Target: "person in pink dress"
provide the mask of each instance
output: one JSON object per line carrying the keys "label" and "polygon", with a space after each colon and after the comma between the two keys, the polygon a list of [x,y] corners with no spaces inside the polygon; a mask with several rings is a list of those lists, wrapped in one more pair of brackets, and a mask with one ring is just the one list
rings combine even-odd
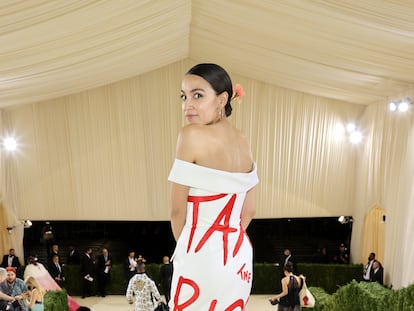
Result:
{"label": "person in pink dress", "polygon": [[169,306],[171,311],[186,310],[228,311],[245,309],[251,290],[253,273],[252,266],[252,245],[246,233],[246,229],[254,215],[256,206],[256,186],[258,180],[256,167],[248,141],[241,131],[234,127],[228,119],[232,111],[232,100],[241,98],[244,92],[237,84],[234,90],[229,74],[221,67],[215,64],[199,64],[190,69],[183,79],[181,89],[182,108],[188,124],[180,130],[176,150],[176,157],[168,179],[172,182],[171,199],[171,223],[173,234],[177,242],[172,259],[174,268]]}
{"label": "person in pink dress", "polygon": [[[52,290],[61,290],[61,288],[55,281],[51,276],[46,268],[33,257],[31,255],[27,260],[27,264],[25,268],[24,275],[25,281],[29,277],[35,278],[38,283],[47,291]],[[72,297],[68,295],[68,303],[70,311],[77,311],[80,306]]]}

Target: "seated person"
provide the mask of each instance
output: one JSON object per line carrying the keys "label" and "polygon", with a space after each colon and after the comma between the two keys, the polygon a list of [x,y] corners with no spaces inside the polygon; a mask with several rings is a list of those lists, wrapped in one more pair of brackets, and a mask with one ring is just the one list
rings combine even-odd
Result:
{"label": "seated person", "polygon": [[370,273],[370,281],[373,282],[377,282],[382,285],[383,285],[383,268],[381,264],[378,260],[374,260]]}

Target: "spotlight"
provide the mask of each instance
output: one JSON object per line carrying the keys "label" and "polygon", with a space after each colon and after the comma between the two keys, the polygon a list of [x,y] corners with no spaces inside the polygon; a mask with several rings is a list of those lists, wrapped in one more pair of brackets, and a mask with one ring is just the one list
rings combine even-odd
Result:
{"label": "spotlight", "polygon": [[361,142],[362,140],[362,136],[361,132],[357,131],[355,131],[351,133],[349,138],[351,143],[353,144],[357,144]]}
{"label": "spotlight", "polygon": [[17,146],[17,143],[15,139],[11,137],[10,137],[3,139],[3,144],[4,148],[8,151],[12,151],[16,150]]}
{"label": "spotlight", "polygon": [[12,234],[13,230],[13,227],[8,227],[6,228],[9,234]]}
{"label": "spotlight", "polygon": [[356,125],[353,123],[348,123],[346,128],[348,133],[351,133],[355,131],[356,129]]}
{"label": "spotlight", "polygon": [[353,221],[352,217],[350,216],[341,216],[338,218],[338,222],[342,224],[346,224]]}
{"label": "spotlight", "polygon": [[397,100],[393,100],[393,101],[389,103],[389,110],[395,112],[393,111],[407,112],[409,108],[409,107],[412,103],[412,102],[411,98],[407,97],[408,98]]}
{"label": "spotlight", "polygon": [[23,224],[24,224],[24,228],[28,228],[32,227],[32,222],[29,220],[25,220]]}
{"label": "spotlight", "polygon": [[397,103],[394,102],[390,102],[389,105],[389,110],[392,111],[396,111],[398,106]]}
{"label": "spotlight", "polygon": [[398,109],[401,112],[406,112],[408,109],[408,107],[409,103],[407,101],[403,101],[399,104]]}
{"label": "spotlight", "polygon": [[353,144],[357,144],[361,142],[362,140],[362,135],[360,131],[358,129],[356,124],[351,122],[346,125],[346,129],[348,133],[348,137],[350,142]]}

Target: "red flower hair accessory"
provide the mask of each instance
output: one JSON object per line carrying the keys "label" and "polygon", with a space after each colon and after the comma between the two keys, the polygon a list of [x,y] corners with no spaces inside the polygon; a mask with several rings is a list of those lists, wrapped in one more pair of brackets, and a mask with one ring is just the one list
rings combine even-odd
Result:
{"label": "red flower hair accessory", "polygon": [[236,84],[233,88],[233,95],[231,101],[236,100],[238,104],[241,104],[242,100],[242,99],[245,95],[245,92],[243,88],[240,84]]}

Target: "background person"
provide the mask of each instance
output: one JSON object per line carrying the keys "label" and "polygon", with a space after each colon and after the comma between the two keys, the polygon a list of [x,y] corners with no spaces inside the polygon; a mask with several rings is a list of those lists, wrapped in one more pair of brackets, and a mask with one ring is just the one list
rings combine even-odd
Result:
{"label": "background person", "polygon": [[333,257],[333,262],[339,264],[349,264],[349,257],[348,250],[345,244],[343,243],[342,242],[339,246],[337,254]]}
{"label": "background person", "polygon": [[28,290],[29,295],[26,299],[26,304],[28,307],[30,311],[43,311],[44,309],[43,298],[45,293],[45,289],[36,281],[36,279],[31,276],[24,281]]}
{"label": "background person", "polygon": [[53,243],[50,250],[49,257],[47,258],[47,262],[48,266],[53,260],[53,257],[56,256],[59,260],[59,264],[62,265],[61,260],[60,262],[59,251],[59,245],[57,243]]}
{"label": "background person", "polygon": [[282,270],[282,277],[284,276],[283,267],[289,262],[292,264],[293,268],[293,272],[295,273],[299,272],[297,270],[297,263],[295,258],[292,254],[291,250],[287,248],[286,247],[283,251],[283,253],[280,259],[279,265]]}
{"label": "background person", "polygon": [[5,268],[10,267],[18,268],[21,266],[19,258],[15,255],[15,251],[12,247],[9,251],[9,254],[4,255],[2,260],[1,267]]}
{"label": "background person", "polygon": [[161,297],[157,288],[154,281],[149,277],[147,275],[145,271],[145,259],[141,257],[138,259],[137,266],[137,272],[129,281],[126,293],[126,297],[127,301],[131,304],[135,302],[134,311],[153,311],[158,304],[161,300]]}
{"label": "background person", "polygon": [[107,248],[103,248],[102,253],[98,256],[97,261],[98,290],[98,294],[105,298],[106,294],[106,288],[108,283],[110,279],[110,274],[112,266],[112,257],[110,256]]}
{"label": "background person", "polygon": [[130,251],[128,256],[124,262],[125,277],[128,285],[129,280],[136,274],[136,271],[137,261],[135,257],[135,253],[134,251]]}
{"label": "background person", "polygon": [[324,246],[320,246],[312,256],[312,263],[315,263],[328,264],[330,261],[329,257],[327,253],[327,248]]}
{"label": "background person", "polygon": [[[9,303],[13,302],[15,299],[15,298],[4,293],[3,293],[0,288],[0,310],[5,310],[8,304]],[[0,267],[0,283],[6,280],[7,274],[6,268]]]}
{"label": "background person", "polygon": [[67,264],[72,265],[79,265],[80,263],[80,256],[78,252],[74,246],[69,246],[67,257]]}
{"label": "background person", "polygon": [[[51,276],[48,270],[32,256],[27,257],[27,264],[25,268],[24,275],[25,280],[29,278],[29,277],[33,277],[45,290],[61,290],[61,288],[55,281]],[[67,295],[68,299],[68,305],[70,311],[77,311],[80,306],[70,295]]]}
{"label": "background person", "polygon": [[168,256],[164,256],[163,259],[163,263],[160,269],[160,284],[163,290],[164,295],[166,300],[167,305],[168,304],[170,300],[170,295],[172,278],[173,270],[173,266]]}
{"label": "background person", "polygon": [[15,311],[27,311],[27,307],[26,307],[24,299],[27,288],[23,280],[16,277],[16,268],[12,267],[7,267],[6,269],[7,273],[6,278],[3,282],[0,283],[0,291],[7,295],[15,298],[19,303],[8,304],[8,310]]}
{"label": "background person", "polygon": [[371,270],[370,279],[371,282],[377,282],[382,285],[383,285],[383,269],[382,265],[378,260],[374,260]]}
{"label": "background person", "polygon": [[287,262],[283,268],[284,276],[281,281],[282,288],[282,292],[279,294],[274,296],[269,300],[272,302],[276,300],[279,301],[278,311],[300,311],[301,309],[300,303],[299,292],[301,288],[303,283],[302,278],[293,274],[293,265],[291,262]]}
{"label": "background person", "polygon": [[375,253],[371,252],[369,255],[367,264],[365,265],[363,275],[363,280],[366,281],[370,281],[371,277],[371,273],[372,265],[375,260]]}
{"label": "background person", "polygon": [[94,261],[92,257],[92,249],[91,247],[87,247],[84,254],[82,255],[81,260],[81,270],[83,286],[82,291],[82,298],[88,297],[92,296],[92,287],[94,279],[93,277],[94,273]]}
{"label": "background person", "polygon": [[51,276],[60,287],[62,287],[64,282],[65,282],[65,278],[63,268],[59,262],[59,256],[57,255],[53,255],[52,260],[49,264],[48,266],[48,270]]}

